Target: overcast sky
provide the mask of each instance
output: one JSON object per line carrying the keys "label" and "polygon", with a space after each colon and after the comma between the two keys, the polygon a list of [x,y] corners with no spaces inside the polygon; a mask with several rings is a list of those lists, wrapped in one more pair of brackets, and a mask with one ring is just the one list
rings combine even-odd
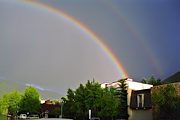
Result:
{"label": "overcast sky", "polygon": [[[24,84],[31,83],[43,88],[58,92],[64,94],[68,87],[75,88],[81,83],[85,83],[88,79],[92,80],[94,78],[102,82],[111,82],[120,78],[121,76],[109,57],[94,41],[91,36],[85,33],[70,21],[68,21],[62,17],[52,13],[45,9],[36,7],[32,5],[19,1],[11,0],[12,1],[1,0],[0,3],[0,59],[0,79],[16,81]],[[170,0],[138,0],[134,1],[122,0],[67,0],[40,0],[40,2],[48,4],[58,9],[62,10],[66,13],[87,26],[109,47],[125,68],[130,78],[134,78],[136,80],[140,80],[144,77],[148,77],[153,74],[157,78],[165,78],[178,71],[180,67],[180,14],[180,1]]]}

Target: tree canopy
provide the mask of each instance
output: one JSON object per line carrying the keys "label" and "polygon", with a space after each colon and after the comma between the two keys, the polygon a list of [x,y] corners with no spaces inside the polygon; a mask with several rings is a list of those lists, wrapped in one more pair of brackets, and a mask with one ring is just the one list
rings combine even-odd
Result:
{"label": "tree canopy", "polygon": [[118,80],[118,85],[120,86],[116,88],[116,93],[119,99],[119,105],[120,103],[119,108],[119,112],[118,117],[121,119],[128,119],[128,115],[129,117],[128,113],[127,98],[128,93],[127,92],[127,87],[128,87],[126,83],[125,79],[120,79],[122,80]]}
{"label": "tree canopy", "polygon": [[20,113],[24,113],[35,114],[39,113],[40,109],[40,96],[38,92],[34,87],[30,86],[26,88],[23,96],[22,97],[20,104]]}
{"label": "tree canopy", "polygon": [[169,119],[173,120],[178,118],[180,111],[180,97],[176,92],[175,88],[172,84],[168,84],[166,85],[160,86],[160,88],[152,93],[152,100],[154,107],[155,105],[156,111],[156,119],[160,119],[169,120]]}
{"label": "tree canopy", "polygon": [[141,82],[145,84],[150,84],[154,86],[159,85],[163,84],[162,83],[161,79],[160,78],[156,79],[155,78],[152,74],[149,79],[148,79],[144,77]]}
{"label": "tree canopy", "polygon": [[88,119],[88,111],[91,110],[92,112],[92,117],[98,117],[106,119],[106,118],[110,118],[114,117],[118,114],[117,110],[118,108],[119,102],[117,98],[115,93],[115,89],[107,89],[109,88],[103,89],[102,90],[101,85],[93,80],[94,81],[87,81],[87,83],[85,85],[81,84],[80,85],[75,91],[68,89],[67,94],[67,98],[62,98],[64,102],[63,112],[65,109],[66,110],[64,114],[67,117],[72,118],[78,120],[84,120]]}
{"label": "tree canopy", "polygon": [[3,97],[0,101],[1,103],[1,107],[0,105],[1,110],[9,112],[7,113],[13,116],[16,116],[19,110],[19,105],[21,100],[21,96],[23,96],[17,91],[15,90],[11,92],[3,95]]}
{"label": "tree canopy", "polygon": [[27,87],[26,88],[24,94],[22,94],[19,92],[15,90],[9,93],[4,94],[2,98],[0,98],[0,114],[6,114],[11,115],[11,119],[15,118],[18,114],[25,113],[25,114],[29,113],[30,114],[39,113],[40,111],[40,98],[39,94],[35,88],[31,86]]}

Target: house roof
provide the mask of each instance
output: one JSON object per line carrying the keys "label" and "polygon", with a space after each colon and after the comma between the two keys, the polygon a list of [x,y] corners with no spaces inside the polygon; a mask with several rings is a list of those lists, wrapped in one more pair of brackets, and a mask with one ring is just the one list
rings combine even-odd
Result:
{"label": "house roof", "polygon": [[[138,90],[149,89],[153,87],[153,85],[141,83],[142,82],[136,82],[132,80],[134,79],[127,78],[126,80],[126,84],[127,84],[129,89],[136,90]],[[119,86],[119,82],[118,81],[114,81],[116,82],[108,83],[107,82],[102,84],[101,85],[102,88],[109,87],[118,87]]]}

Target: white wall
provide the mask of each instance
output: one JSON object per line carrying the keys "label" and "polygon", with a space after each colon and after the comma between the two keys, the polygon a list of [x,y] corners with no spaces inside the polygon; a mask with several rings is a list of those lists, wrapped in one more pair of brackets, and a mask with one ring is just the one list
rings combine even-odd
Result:
{"label": "white wall", "polygon": [[131,110],[132,114],[129,118],[129,120],[152,120],[153,119],[152,114],[152,109],[148,109],[150,110],[133,110],[132,111]]}

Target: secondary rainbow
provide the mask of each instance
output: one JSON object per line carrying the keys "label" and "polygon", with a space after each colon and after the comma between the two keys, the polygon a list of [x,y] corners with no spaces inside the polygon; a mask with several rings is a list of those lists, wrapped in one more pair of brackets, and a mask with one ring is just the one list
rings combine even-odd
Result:
{"label": "secondary rainbow", "polygon": [[38,8],[45,9],[52,13],[62,17],[66,19],[67,20],[72,23],[79,28],[93,39],[102,49],[110,58],[118,71],[122,78],[127,77],[128,77],[128,74],[123,66],[120,61],[116,57],[107,45],[104,43],[102,41],[96,34],[85,25],[81,22],[77,20],[71,16],[67,14],[58,8],[58,9],[51,6],[47,4],[43,3],[33,0],[24,0],[26,1],[21,1],[27,4],[29,4],[33,6]]}
{"label": "secondary rainbow", "polygon": [[144,50],[146,52],[147,56],[151,63],[154,68],[154,70],[158,75],[159,76],[161,75],[163,71],[157,56],[155,54],[149,45],[148,41],[144,39],[147,39],[146,36],[141,33],[134,25],[136,25],[136,23],[130,22],[130,21],[124,13],[119,10],[115,6],[110,3],[112,2],[104,1],[103,1],[105,4],[109,6],[109,7],[113,12],[117,18],[123,22],[124,25],[125,23],[126,28],[130,34],[134,37],[133,40],[137,41],[140,46],[141,46],[142,50]]}

